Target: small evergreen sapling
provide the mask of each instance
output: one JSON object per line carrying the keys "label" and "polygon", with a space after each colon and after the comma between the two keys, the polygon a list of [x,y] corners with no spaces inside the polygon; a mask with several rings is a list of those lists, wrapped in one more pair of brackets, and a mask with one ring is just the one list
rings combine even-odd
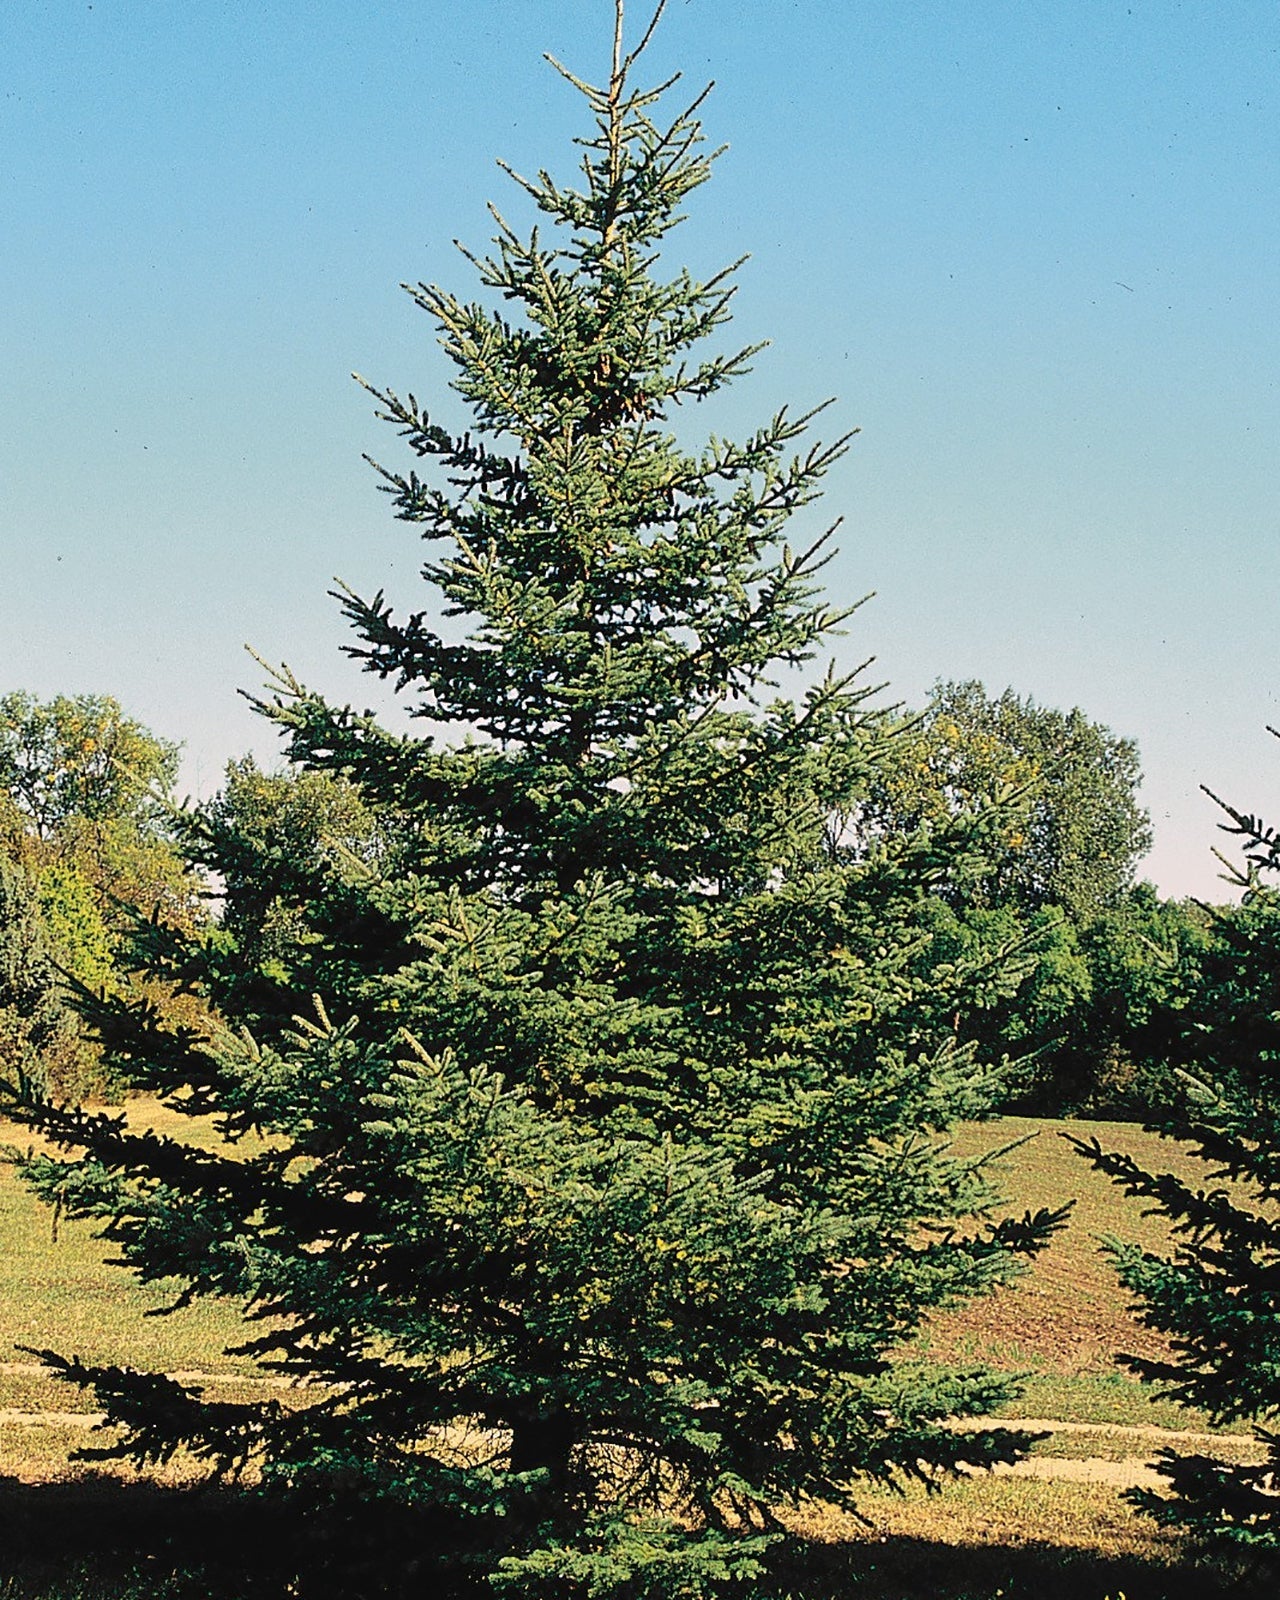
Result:
{"label": "small evergreen sapling", "polygon": [[841,618],[813,588],[826,540],[794,553],[782,535],[846,445],[801,445],[809,419],[781,411],[745,440],[687,448],[670,433],[673,408],[708,400],[745,369],[752,353],[700,353],[728,317],[732,273],[660,275],[661,246],[709,170],[694,107],[659,123],[663,93],[632,86],[639,48],[625,52],[619,0],[612,70],[602,89],[571,76],[593,115],[576,187],[518,178],[546,229],[523,235],[499,216],[495,254],[472,263],[499,310],[422,284],[409,292],[439,328],[473,431],[451,432],[409,396],[375,390],[379,409],[419,461],[415,472],[380,469],[397,511],[432,547],[424,577],[465,638],[344,590],[358,660],[410,696],[426,735],[401,737],[282,678],[264,713],[285,730],[296,768],[358,797],[358,811],[312,792],[306,845],[280,829],[298,805],[247,780],[190,825],[193,853],[226,887],[222,928],[202,942],[155,929],[154,970],[203,994],[226,1025],[209,1038],[121,1004],[99,1006],[96,1025],[136,1084],[259,1144],[208,1151],[129,1129],[122,1118],[30,1103],[27,1120],[77,1156],[28,1164],[35,1185],[103,1226],[137,1275],[243,1301],[253,1322],[243,1349],[304,1385],[297,1405],[220,1403],[162,1376],[60,1363],[127,1430],[117,1453],[155,1462],[183,1446],[223,1471],[256,1461],[268,1484],[410,1508],[501,1586],[567,1594],[693,1594],[756,1574],[780,1508],[815,1497],[852,1507],[859,1482],[925,1478],[1014,1456],[1018,1440],[997,1431],[953,1432],[949,1419],[988,1411],[1009,1393],[1003,1380],[890,1360],[932,1309],[1003,1283],[1054,1221],[993,1222],[985,1171],[954,1158],[936,1132],[989,1106],[997,1076],[955,1047],[946,1022],[971,984],[1014,979],[936,960],[919,912],[934,885],[976,863],[984,821],[967,816],[867,852],[845,842],[886,737],[859,684],[828,672],[796,704],[775,696],[774,673],[811,660]]}

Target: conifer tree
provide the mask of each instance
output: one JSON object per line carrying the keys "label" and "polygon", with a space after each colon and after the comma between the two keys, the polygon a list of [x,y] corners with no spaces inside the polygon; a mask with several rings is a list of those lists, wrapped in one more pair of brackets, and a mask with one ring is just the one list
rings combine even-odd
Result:
{"label": "conifer tree", "polygon": [[[451,431],[412,396],[375,389],[378,409],[417,459],[414,471],[378,467],[397,513],[427,540],[434,606],[401,618],[383,597],[341,592],[361,664],[408,695],[425,734],[402,737],[280,675],[262,711],[284,730],[295,767],[358,795],[361,825],[328,828],[326,801],[304,849],[279,831],[287,807],[238,793],[190,822],[192,852],[227,888],[222,929],[204,941],[154,929],[153,968],[201,992],[226,1022],[211,1038],[120,1003],[99,1006],[95,1024],[135,1083],[264,1146],[212,1151],[129,1130],[121,1118],[31,1104],[26,1117],[70,1153],[27,1166],[42,1192],[103,1221],[125,1262],[144,1279],[178,1278],[182,1297],[237,1296],[255,1319],[243,1348],[311,1387],[294,1405],[221,1403],[172,1380],[49,1357],[126,1428],[122,1452],[149,1462],[184,1446],[222,1470],[257,1461],[269,1485],[412,1508],[499,1586],[543,1595],[694,1594],[753,1577],[782,1507],[814,1497],[853,1506],[859,1483],[925,1477],[1014,1455],[1016,1438],[946,1427],[1005,1398],[1002,1380],[889,1360],[930,1310],[1004,1282],[1054,1219],[994,1222],[985,1171],[952,1156],[937,1131],[990,1105],[997,1075],[955,1047],[945,1023],[969,985],[1010,977],[928,961],[919,909],[935,883],[977,861],[984,821],[967,816],[865,852],[845,836],[885,740],[859,682],[828,672],[796,704],[776,696],[777,670],[812,661],[843,617],[815,592],[826,540],[795,553],[782,536],[846,445],[804,443],[810,418],[781,410],[742,442],[678,443],[671,422],[745,371],[753,352],[703,353],[728,316],[733,274],[661,273],[661,248],[709,169],[694,105],[668,121],[632,74],[654,24],[628,53],[618,0],[612,71],[599,89],[564,71],[592,112],[577,184],[518,178],[544,227],[524,235],[499,216],[494,254],[473,260],[487,303],[420,283],[409,292],[439,329],[472,430]],[[466,622],[461,642],[437,622],[439,611]]]}
{"label": "conifer tree", "polygon": [[1133,1491],[1131,1498],[1157,1520],[1206,1537],[1273,1549],[1280,1545],[1280,1300],[1280,1095],[1275,1066],[1280,1054],[1280,1016],[1276,1003],[1280,895],[1267,877],[1280,871],[1280,835],[1258,818],[1223,804],[1229,819],[1223,826],[1243,844],[1247,865],[1231,875],[1245,894],[1243,911],[1218,917],[1216,947],[1206,959],[1201,993],[1191,1001],[1200,1074],[1184,1073],[1181,1101],[1148,1126],[1187,1145],[1205,1167],[1199,1182],[1144,1168],[1127,1154],[1103,1149],[1099,1141],[1074,1141],[1079,1152],[1151,1212],[1168,1218],[1178,1245],[1168,1257],[1116,1241],[1110,1249],[1122,1283],[1133,1293],[1140,1321],[1168,1337],[1172,1354],[1164,1361],[1122,1355],[1122,1362],[1165,1394],[1205,1410],[1217,1424],[1249,1420],[1267,1451],[1262,1461],[1244,1465],[1170,1449],[1161,1452],[1159,1468],[1168,1481],[1167,1492]]}

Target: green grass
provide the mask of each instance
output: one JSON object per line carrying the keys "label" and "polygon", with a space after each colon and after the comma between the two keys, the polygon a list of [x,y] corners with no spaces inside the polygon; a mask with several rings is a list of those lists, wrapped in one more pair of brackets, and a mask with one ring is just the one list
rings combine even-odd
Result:
{"label": "green grass", "polygon": [[1249,1434],[1253,1430],[1244,1422],[1218,1427],[1202,1412],[1157,1395],[1150,1386],[1120,1373],[1033,1373],[1023,1381],[1020,1397],[1000,1408],[997,1414],[1007,1416],[1029,1416],[1096,1425],[1150,1426],[1164,1429]]}
{"label": "green grass", "polygon": [[[1034,1134],[1001,1160],[999,1177],[1010,1210],[1077,1202],[1071,1224],[1017,1286],[933,1320],[914,1354],[1026,1374],[1023,1393],[1005,1414],[1096,1425],[1102,1432],[1056,1434],[1034,1446],[1037,1456],[1124,1460],[1158,1448],[1112,1430],[1139,1425],[1203,1432],[1208,1419],[1154,1395],[1114,1365],[1115,1351],[1163,1354],[1162,1341],[1137,1324],[1099,1246],[1111,1234],[1160,1250],[1170,1242],[1160,1218],[1145,1217],[1056,1137],[1060,1128],[1129,1151],[1161,1170],[1198,1171],[1185,1153],[1129,1125],[1005,1120],[961,1130],[957,1149],[977,1154]],[[1136,1514],[1106,1485],[993,1477],[962,1481],[941,1494],[866,1492],[864,1525],[815,1509],[796,1527],[794,1594],[816,1600],[869,1596],[876,1600],[1104,1599],[1123,1590],[1129,1600],[1167,1600],[1194,1591],[1204,1599],[1238,1592],[1251,1574],[1217,1565],[1188,1574],[1186,1547]],[[63,1222],[54,1242],[49,1214],[0,1166],[0,1412],[86,1413],[94,1402],[33,1366],[13,1345],[47,1346],[94,1361],[214,1375],[218,1395],[238,1399],[258,1392],[251,1362],[225,1354],[247,1331],[231,1304],[202,1304],[169,1317],[152,1314],[171,1301],[174,1286],[142,1287],[103,1260],[110,1252],[87,1225]],[[134,1596],[207,1595],[213,1600],[238,1600],[250,1591],[171,1540],[145,1570],[137,1560],[138,1538],[103,1553],[121,1516],[152,1528],[158,1507],[191,1509],[192,1550],[211,1537],[215,1567],[226,1542],[203,1531],[203,1517],[224,1515],[217,1501],[146,1499],[173,1492],[189,1473],[181,1464],[143,1481],[118,1468],[113,1489],[67,1465],[75,1447],[102,1440],[73,1417],[25,1421],[0,1418],[0,1489],[21,1498],[13,1527],[30,1530],[86,1515],[84,1539],[62,1548],[56,1533],[40,1534],[24,1557],[19,1539],[0,1560],[0,1600],[134,1600]],[[139,1104],[131,1114],[157,1128],[212,1140],[212,1130]],[[120,1495],[96,1545],[94,1495]],[[1226,1437],[1212,1453],[1249,1452],[1249,1440]]]}
{"label": "green grass", "polygon": [[[173,1302],[176,1284],[141,1286],[128,1273],[106,1264],[113,1247],[97,1239],[90,1223],[60,1220],[55,1234],[51,1213],[26,1190],[8,1164],[0,1164],[0,1364],[29,1363],[14,1347],[53,1348],[91,1363],[122,1362],[144,1369],[254,1372],[252,1362],[225,1354],[227,1347],[244,1339],[247,1330],[234,1306],[207,1301],[169,1316],[156,1314]],[[211,1129],[151,1105],[138,1104],[132,1113],[141,1123],[207,1144],[215,1137]],[[0,1144],[29,1145],[23,1132],[0,1124]]]}
{"label": "green grass", "polygon": [[[1051,1433],[1033,1444],[1030,1453],[1033,1457],[1051,1459],[1121,1461],[1137,1459],[1149,1461],[1158,1449],[1158,1441],[1146,1441],[1127,1431],[1091,1428],[1088,1432],[1071,1430]],[[1198,1455],[1229,1462],[1260,1464],[1266,1459],[1266,1447],[1261,1441],[1249,1436],[1218,1435],[1185,1447]]]}
{"label": "green grass", "polygon": [[[1225,1434],[1252,1435],[1251,1424],[1243,1421],[1216,1425],[1205,1413],[1157,1394],[1153,1387],[1121,1373],[1083,1373],[1073,1374],[1033,1372],[1022,1380],[1020,1396],[997,1410],[997,1415],[1009,1417],[1026,1416],[1097,1425],[1146,1426],[1181,1431],[1211,1431]],[[1025,1372],[1025,1368],[1014,1367],[1006,1370]]]}

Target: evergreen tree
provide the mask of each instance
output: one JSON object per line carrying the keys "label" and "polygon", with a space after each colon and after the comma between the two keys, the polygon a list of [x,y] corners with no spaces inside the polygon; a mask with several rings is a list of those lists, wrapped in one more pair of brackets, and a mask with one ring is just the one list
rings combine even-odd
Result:
{"label": "evergreen tree", "polygon": [[955,1046],[946,1023],[973,977],[962,959],[921,962],[931,936],[918,913],[934,884],[980,866],[981,816],[855,851],[843,833],[885,748],[860,686],[830,672],[796,704],[775,697],[771,674],[811,659],[841,619],[814,591],[824,539],[797,555],[781,539],[846,443],[799,445],[809,419],[781,411],[744,442],[681,446],[667,419],[744,372],[752,353],[699,353],[728,317],[731,276],[659,275],[659,249],[709,168],[694,107],[659,124],[660,91],[634,88],[619,3],[612,71],[603,89],[571,77],[593,112],[577,186],[517,179],[550,231],[523,236],[499,217],[495,254],[473,263],[500,311],[422,284],[409,292],[439,328],[475,431],[452,432],[410,396],[373,391],[423,473],[379,469],[397,510],[433,547],[425,578],[468,636],[445,637],[425,610],[399,619],[382,596],[342,595],[363,666],[412,695],[428,736],[398,736],[282,677],[262,710],[286,731],[295,766],[357,794],[363,819],[317,802],[299,834],[296,808],[241,778],[225,803],[191,822],[192,850],[227,888],[222,928],[204,942],[155,929],[153,969],[203,994],[226,1022],[207,1037],[121,1003],[100,1006],[95,1024],[135,1083],[264,1146],[210,1151],[129,1130],[121,1119],[28,1104],[28,1120],[72,1153],[26,1168],[41,1192],[98,1218],[136,1274],[242,1300],[257,1321],[243,1348],[313,1387],[296,1405],[216,1403],[172,1380],[50,1358],[127,1429],[120,1452],[148,1462],[185,1446],[221,1469],[258,1461],[268,1483],[435,1515],[423,1542],[466,1551],[497,1584],[541,1594],[691,1594],[755,1574],[778,1509],[813,1496],[852,1506],[859,1481],[922,1478],[1015,1454],[1011,1435],[950,1430],[950,1417],[985,1412],[1010,1392],[1002,1379],[890,1361],[929,1310],[1003,1282],[1055,1219],[994,1222],[984,1170],[955,1158],[935,1132],[989,1106],[997,1077]]}
{"label": "evergreen tree", "polygon": [[1144,1169],[1128,1155],[1104,1150],[1098,1141],[1073,1141],[1082,1155],[1150,1210],[1169,1219],[1179,1244],[1168,1258],[1117,1242],[1110,1247],[1121,1281],[1135,1295],[1140,1321],[1168,1336],[1173,1351],[1168,1361],[1122,1356],[1124,1364],[1167,1394],[1206,1410],[1217,1424],[1252,1419],[1267,1456],[1259,1465],[1238,1465],[1195,1454],[1160,1453],[1169,1494],[1135,1491],[1131,1497],[1157,1520],[1209,1537],[1268,1547],[1280,1546],[1280,1430],[1280,1131],[1280,1020],[1275,1009],[1277,931],[1280,927],[1280,896],[1264,875],[1280,872],[1280,836],[1258,819],[1225,806],[1230,821],[1223,827],[1243,840],[1248,866],[1234,877],[1245,892],[1244,907],[1218,916],[1217,938],[1191,1002],[1200,1054],[1198,1078],[1186,1073],[1180,1102],[1150,1126],[1188,1145],[1206,1169],[1199,1183]]}

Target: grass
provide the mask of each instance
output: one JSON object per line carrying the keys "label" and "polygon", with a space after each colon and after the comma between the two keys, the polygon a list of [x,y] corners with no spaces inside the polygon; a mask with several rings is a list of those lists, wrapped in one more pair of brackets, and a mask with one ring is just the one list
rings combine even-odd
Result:
{"label": "grass", "polygon": [[[1146,1426],[1179,1431],[1211,1431],[1252,1436],[1252,1428],[1246,1421],[1215,1425],[1205,1413],[1157,1394],[1152,1387],[1122,1373],[1090,1372],[1071,1374],[1032,1371],[1022,1379],[1020,1397],[1004,1405],[997,1414],[1009,1417],[1030,1416],[1071,1422],[1132,1427]],[[989,1366],[1026,1374],[1027,1366],[1005,1367],[984,1351]]]}
{"label": "grass", "polygon": [[1116,1364],[1121,1353],[1162,1359],[1170,1353],[1165,1339],[1139,1324],[1102,1248],[1107,1237],[1118,1237],[1158,1252],[1170,1248],[1171,1235],[1163,1218],[1146,1214],[1072,1150],[1062,1133],[1127,1151],[1155,1170],[1202,1178],[1204,1169],[1186,1150],[1130,1124],[1005,1118],[964,1128],[955,1141],[958,1154],[985,1154],[1017,1140],[1023,1141],[996,1162],[996,1173],[1010,1209],[1057,1207],[1070,1197],[1075,1201],[1070,1223],[1014,1286],[934,1319],[921,1341],[929,1357],[946,1362],[976,1362],[1029,1375],[1022,1398],[1008,1411],[1067,1420],[1203,1430],[1210,1425],[1204,1414],[1157,1398]]}
{"label": "grass", "polygon": [[[1067,1420],[1191,1427],[1205,1420],[1168,1402],[1153,1404],[1149,1389],[1121,1373],[1114,1362],[1118,1351],[1161,1356],[1167,1348],[1158,1336],[1139,1327],[1099,1246],[1105,1235],[1120,1235],[1159,1250],[1169,1242],[1160,1218],[1145,1217],[1057,1137],[1062,1128],[1130,1150],[1141,1160],[1185,1174],[1196,1171],[1194,1160],[1173,1146],[1130,1125],[1007,1118],[962,1129],[955,1143],[960,1154],[980,1154],[1025,1139],[998,1162],[998,1177],[1011,1209],[1052,1207],[1076,1197],[1071,1223],[1017,1285],[933,1320],[921,1343],[926,1354],[941,1361],[988,1364],[1000,1370],[1030,1373],[1021,1412]],[[156,1315],[173,1298],[173,1286],[140,1286],[127,1274],[103,1263],[109,1252],[85,1223],[61,1221],[54,1239],[50,1213],[25,1190],[10,1169],[0,1166],[0,1408],[28,1402],[43,1406],[41,1380],[3,1369],[15,1345],[53,1346],[89,1361],[126,1360],[139,1367],[251,1376],[253,1363],[226,1353],[246,1332],[235,1307],[208,1301],[171,1315]],[[209,1126],[139,1102],[130,1117],[157,1130],[209,1143],[216,1137]],[[0,1142],[15,1135],[0,1126]]]}
{"label": "grass", "polygon": [[[173,1301],[175,1285],[143,1286],[103,1259],[111,1254],[89,1223],[61,1220],[55,1232],[50,1211],[29,1194],[10,1167],[0,1163],[0,1364],[29,1363],[14,1347],[53,1348],[91,1363],[126,1361],[135,1367],[168,1371],[211,1370],[251,1374],[255,1367],[247,1359],[227,1355],[227,1347],[245,1338],[246,1329],[234,1307],[214,1302],[199,1303],[172,1315],[156,1314]],[[139,1105],[132,1113],[141,1124],[206,1143],[215,1137],[212,1131],[154,1105]],[[0,1123],[0,1144],[30,1144],[24,1133]],[[0,1371],[0,1383],[11,1376]]]}
{"label": "grass", "polygon": [[937,1496],[915,1487],[900,1495],[879,1492],[863,1497],[868,1526],[817,1511],[796,1527],[809,1545],[793,1556],[798,1577],[794,1593],[813,1600],[935,1600],[1161,1600],[1222,1600],[1275,1594],[1273,1577],[1249,1559],[1196,1560],[1177,1537],[1157,1529],[1102,1484],[1067,1484],[1004,1477],[961,1482]]}
{"label": "grass", "polygon": [[[1245,1561],[1190,1562],[1176,1539],[1158,1532],[1102,1488],[1001,1479],[959,1485],[942,1498],[917,1491],[867,1496],[868,1525],[817,1510],[795,1519],[790,1537],[771,1553],[772,1582],[762,1582],[758,1594],[802,1600],[1068,1600],[1187,1600],[1261,1599],[1275,1590]],[[419,1571],[395,1589],[341,1562],[353,1531],[349,1524],[289,1520],[277,1508],[223,1492],[200,1495],[145,1483],[100,1480],[32,1486],[0,1483],[0,1514],[10,1578],[0,1582],[0,1600],[240,1600],[303,1594],[316,1600],[462,1599],[430,1569],[429,1548]],[[950,1508],[945,1537],[936,1529],[936,1507]]]}
{"label": "grass", "polygon": [[[48,1212],[0,1167],[0,1519],[7,1519],[0,1600],[133,1600],[134,1595],[235,1598],[261,1590],[247,1566],[233,1579],[224,1568],[229,1551],[256,1549],[218,1534],[219,1518],[243,1515],[230,1500],[180,1493],[191,1472],[181,1462],[141,1479],[124,1467],[96,1476],[68,1464],[76,1447],[102,1440],[87,1428],[94,1401],[48,1375],[12,1347],[19,1344],[146,1368],[208,1374],[222,1398],[260,1394],[252,1363],[226,1353],[246,1332],[234,1306],[209,1303],[167,1317],[154,1314],[172,1299],[172,1286],[142,1287],[103,1259],[109,1252],[86,1224],[62,1222],[54,1242]],[[1219,1565],[1189,1571],[1186,1547],[1139,1515],[1105,1484],[987,1476],[960,1482],[939,1495],[868,1490],[861,1501],[865,1524],[814,1507],[800,1519],[779,1561],[798,1563],[785,1582],[800,1600],[842,1600],[853,1593],[883,1600],[994,1600],[1000,1597],[1163,1600],[1197,1590],[1203,1600],[1247,1591],[1251,1572]],[[1114,1234],[1159,1250],[1170,1242],[1160,1218],[1144,1217],[1056,1136],[1063,1125],[1024,1118],[962,1129],[957,1150],[978,1155],[1031,1136],[1000,1159],[999,1181],[1015,1211],[1077,1199],[1072,1223],[1015,1287],[934,1319],[919,1342],[925,1356],[1027,1374],[1022,1395],[1006,1414],[1093,1425],[1095,1431],[1057,1431],[1033,1447],[1038,1458],[1125,1462],[1158,1448],[1119,1430],[1137,1426],[1203,1432],[1207,1418],[1153,1394],[1114,1365],[1116,1351],[1163,1354],[1160,1338],[1137,1325],[1099,1245]],[[1126,1124],[1072,1123],[1069,1132],[1129,1151],[1160,1170],[1198,1171],[1187,1154]],[[155,1530],[161,1505],[164,1525],[192,1526],[186,1545],[169,1542],[140,1567],[138,1538],[116,1537],[121,1526]],[[211,1141],[213,1130],[139,1103],[130,1115],[160,1130]],[[1249,1460],[1249,1439],[1223,1437],[1208,1453]],[[84,1537],[68,1541],[53,1530],[78,1517]],[[275,1557],[268,1543],[255,1571],[264,1583]]]}
{"label": "grass", "polygon": [[[1133,1432],[1102,1428],[1088,1431],[1066,1430],[1053,1432],[1033,1443],[1030,1454],[1034,1458],[1117,1462],[1151,1458],[1153,1441],[1145,1441],[1134,1436]],[[1250,1436],[1215,1435],[1206,1437],[1186,1446],[1197,1454],[1221,1461],[1259,1464],[1266,1460],[1265,1444]]]}

